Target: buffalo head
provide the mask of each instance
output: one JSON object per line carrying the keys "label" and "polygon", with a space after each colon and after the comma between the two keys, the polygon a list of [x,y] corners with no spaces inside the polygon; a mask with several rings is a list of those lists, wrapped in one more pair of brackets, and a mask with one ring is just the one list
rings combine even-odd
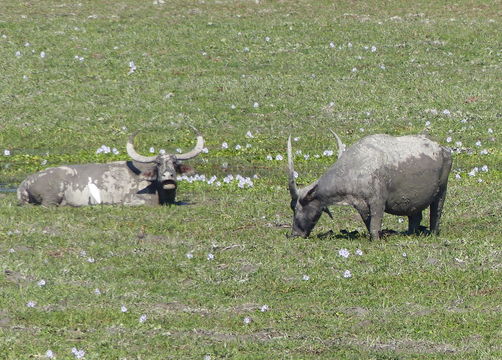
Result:
{"label": "buffalo head", "polygon": [[[149,163],[154,165],[150,171],[143,173],[143,176],[147,179],[156,183],[156,186],[162,198],[161,192],[170,191],[174,194],[177,187],[177,174],[185,173],[191,170],[191,168],[180,163],[180,161],[193,158],[200,154],[204,146],[204,138],[199,134],[197,134],[197,142],[194,148],[188,152],[180,154],[173,154],[163,153],[152,156],[144,156],[137,153],[134,148],[134,139],[137,134],[137,132],[129,137],[126,147],[128,155],[135,161],[142,163]],[[173,196],[170,197],[174,200]]]}

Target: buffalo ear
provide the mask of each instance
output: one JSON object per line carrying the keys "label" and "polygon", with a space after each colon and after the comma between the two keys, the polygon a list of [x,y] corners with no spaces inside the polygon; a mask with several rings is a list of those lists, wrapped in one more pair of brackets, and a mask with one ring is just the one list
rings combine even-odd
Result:
{"label": "buffalo ear", "polygon": [[300,195],[299,201],[300,201],[302,205],[308,204],[309,203],[314,199],[318,184],[314,184],[311,188],[308,189],[304,195]]}
{"label": "buffalo ear", "polygon": [[142,179],[149,181],[155,181],[157,178],[157,169],[156,167],[152,167],[152,168],[146,170],[142,172],[141,173],[140,175]]}
{"label": "buffalo ear", "polygon": [[176,171],[180,174],[193,175],[195,172],[195,170],[190,166],[183,164],[177,164],[176,167]]}

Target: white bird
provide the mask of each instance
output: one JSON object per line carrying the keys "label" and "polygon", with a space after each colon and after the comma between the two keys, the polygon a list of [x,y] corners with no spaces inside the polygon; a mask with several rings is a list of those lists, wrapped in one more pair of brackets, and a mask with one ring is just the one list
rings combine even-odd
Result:
{"label": "white bird", "polygon": [[90,204],[100,204],[101,202],[100,190],[98,188],[92,181],[91,177],[89,177],[89,181],[87,186],[89,190],[90,196],[89,200]]}

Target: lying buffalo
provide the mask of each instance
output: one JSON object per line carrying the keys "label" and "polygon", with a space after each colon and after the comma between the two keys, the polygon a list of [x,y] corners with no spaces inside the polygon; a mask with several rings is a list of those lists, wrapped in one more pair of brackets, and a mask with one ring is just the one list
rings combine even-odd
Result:
{"label": "lying buffalo", "polygon": [[379,239],[384,212],[396,215],[407,216],[409,221],[408,233],[415,233],[422,219],[422,211],[430,205],[430,229],[432,234],[438,234],[441,214],[446,194],[448,177],[452,164],[451,154],[449,150],[423,136],[410,136],[394,137],[387,135],[371,135],[360,140],[343,152],[339,137],[335,134],[339,147],[339,158],[320,179],[302,189],[297,189],[294,172],[290,137],[287,144],[289,175],[289,188],[292,199],[291,207],[294,212],[294,218],[291,236],[308,237],[323,212],[330,214],[327,206],[335,204],[351,205],[358,211],[364,222],[372,239]]}
{"label": "lying buffalo", "polygon": [[120,161],[103,164],[89,164],[61,166],[47,169],[29,176],[22,182],[17,191],[17,195],[21,204],[25,203],[40,204],[45,206],[56,205],[80,206],[100,204],[145,205],[174,204],[177,185],[176,174],[191,170],[188,166],[182,165],[179,161],[191,159],[202,151],[205,142],[201,135],[197,135],[197,144],[191,151],[181,154],[161,154],[154,156],[144,156],[137,153],[134,149],[133,142],[136,134],[132,134],[127,143],[127,152],[133,161]]}

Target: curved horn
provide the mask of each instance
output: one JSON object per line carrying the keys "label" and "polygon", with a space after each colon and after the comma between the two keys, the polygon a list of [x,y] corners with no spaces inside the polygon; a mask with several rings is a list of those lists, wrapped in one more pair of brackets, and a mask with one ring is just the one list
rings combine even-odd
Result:
{"label": "curved horn", "polygon": [[130,136],[127,143],[126,148],[128,155],[134,160],[143,163],[150,163],[155,161],[157,157],[158,156],[144,156],[137,153],[134,148],[134,139],[137,134],[139,131],[130,135]]}
{"label": "curved horn", "polygon": [[345,146],[346,147],[342,142],[338,135],[332,130],[330,128],[331,133],[333,134],[336,139],[338,148],[338,158],[340,158],[342,154],[345,150]]}
{"label": "curved horn", "polygon": [[293,200],[297,200],[298,198],[298,191],[296,183],[294,174],[293,161],[292,151],[291,140],[291,136],[289,136],[287,146],[288,163],[289,177],[289,189],[291,196]]}
{"label": "curved horn", "polygon": [[200,154],[204,146],[204,140],[202,136],[198,131],[197,129],[192,126],[197,135],[197,142],[194,148],[190,151],[182,154],[176,155],[177,160],[186,160],[194,157]]}

